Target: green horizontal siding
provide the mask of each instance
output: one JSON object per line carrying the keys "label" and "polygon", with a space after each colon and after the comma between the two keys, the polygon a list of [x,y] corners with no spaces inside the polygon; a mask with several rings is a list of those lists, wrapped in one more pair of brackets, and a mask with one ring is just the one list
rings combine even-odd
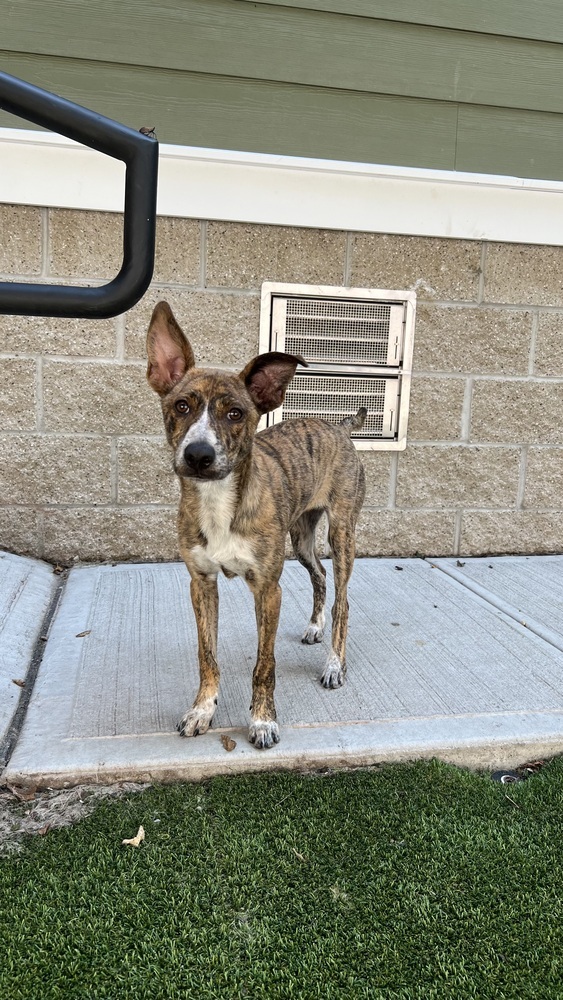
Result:
{"label": "green horizontal siding", "polygon": [[[563,18],[561,0],[472,0],[471,4],[459,0],[275,0],[276,5],[342,13],[371,18],[380,18],[487,33],[557,42],[563,42]],[[274,0],[254,0],[262,4],[271,4]]]}
{"label": "green horizontal siding", "polygon": [[[514,0],[477,1],[470,6],[438,0],[419,5],[415,0],[284,0],[274,4],[256,0],[122,0],[20,0],[3,5],[0,68],[133,126],[155,125],[161,142],[428,167],[463,169],[563,179],[560,135],[563,124],[563,44],[528,36],[532,20],[538,32],[563,37],[563,17],[556,18],[560,3],[525,4]],[[16,123],[0,113],[0,125]]]}
{"label": "green horizontal siding", "polygon": [[505,109],[463,106],[459,110],[458,132],[456,158],[456,169],[479,172],[483,170],[482,164],[486,161],[488,172],[558,180],[563,180],[563,115],[544,114],[540,115],[522,111],[509,111]]}
{"label": "green horizontal siding", "polygon": [[102,75],[99,63],[55,58],[42,59],[0,54],[0,60],[8,72],[63,95],[102,114],[109,115],[134,128],[155,124],[159,141],[210,147],[409,165],[415,147],[421,167],[454,168],[456,107],[450,104],[282,84],[159,70],[105,64]]}
{"label": "green horizontal siding", "polygon": [[[21,0],[1,28],[0,45],[4,51],[98,60],[102,62],[186,71],[401,96],[557,112],[563,112],[563,46],[418,25],[292,8],[223,0],[187,0],[181,5],[169,5],[165,19],[161,9],[135,0],[97,0],[87,6],[80,0],[52,4],[42,0]],[[69,22],[76,26],[70,41],[68,35]],[[44,15],[46,6],[51,11],[47,22]]]}

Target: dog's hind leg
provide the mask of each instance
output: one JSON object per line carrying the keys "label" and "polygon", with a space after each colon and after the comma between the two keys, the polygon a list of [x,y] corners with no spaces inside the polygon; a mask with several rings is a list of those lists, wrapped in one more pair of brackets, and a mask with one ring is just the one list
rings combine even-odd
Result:
{"label": "dog's hind leg", "polygon": [[304,513],[290,529],[290,535],[296,557],[299,561],[309,572],[313,589],[313,610],[311,619],[302,637],[302,643],[311,644],[321,641],[324,633],[325,617],[326,583],[326,572],[317,555],[315,548],[315,531],[318,523],[323,513],[323,509],[315,509]]}
{"label": "dog's hind leg", "polygon": [[329,541],[332,551],[335,599],[332,609],[332,647],[321,680],[322,685],[327,688],[336,688],[343,685],[346,672],[346,644],[348,617],[347,585],[352,572],[355,552],[354,521],[347,523],[331,523],[329,514]]}
{"label": "dog's hind leg", "polygon": [[340,687],[344,682],[346,671],[346,644],[349,607],[347,597],[347,586],[352,572],[355,555],[355,531],[356,525],[365,494],[365,473],[361,463],[356,461],[354,474],[350,476],[335,506],[327,509],[329,525],[328,538],[332,553],[335,594],[334,604],[332,608],[332,647],[321,680],[324,687],[331,688]]}
{"label": "dog's hind leg", "polygon": [[197,625],[200,680],[199,690],[192,708],[183,716],[177,727],[182,736],[195,736],[205,733],[208,729],[216,708],[219,682],[219,669],[217,663],[218,599],[217,576],[205,576],[198,573],[193,573],[190,588],[191,598]]}

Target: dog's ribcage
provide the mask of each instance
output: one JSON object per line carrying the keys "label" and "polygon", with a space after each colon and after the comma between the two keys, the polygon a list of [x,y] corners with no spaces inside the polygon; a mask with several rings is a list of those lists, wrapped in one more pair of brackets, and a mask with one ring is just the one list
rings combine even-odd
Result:
{"label": "dog's ribcage", "polygon": [[235,498],[235,486],[232,474],[222,480],[196,483],[200,501],[199,527],[207,540],[207,546],[199,545],[191,550],[191,554],[199,570],[207,574],[216,574],[223,568],[238,575],[243,575],[256,564],[251,544],[248,540],[231,531],[231,522],[234,514]]}

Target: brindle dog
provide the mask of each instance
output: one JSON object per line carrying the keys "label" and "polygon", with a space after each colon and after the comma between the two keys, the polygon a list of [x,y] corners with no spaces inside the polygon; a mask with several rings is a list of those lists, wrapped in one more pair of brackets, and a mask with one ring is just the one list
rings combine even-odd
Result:
{"label": "brindle dog", "polygon": [[335,601],[332,610],[332,647],[320,682],[329,689],[343,685],[345,674],[345,650],[348,616],[347,587],[354,561],[356,523],[365,492],[364,472],[350,437],[351,430],[361,428],[367,414],[364,409],[336,426],[315,417],[282,422],[256,434],[260,416],[279,407],[298,365],[307,363],[300,357],[274,351],[254,357],[239,374],[196,367],[193,351],[166,301],[155,307],[147,336],[148,382],[160,396],[167,437],[174,454],[174,469],[180,480],[181,496],[178,521],[180,550],[191,577],[191,596],[197,624],[200,685],[196,700],[177,726],[182,736],[195,736],[208,730],[217,704],[219,670],[216,659],[218,616],[217,573],[244,577],[254,596],[258,631],[258,654],[253,676],[249,740],[259,748],[267,748],[280,741],[274,702],[275,670],[274,646],[281,604],[280,577],[284,562],[285,540],[288,530],[298,559],[310,573],[313,589],[313,613],[301,640],[311,644],[322,640],[325,617],[326,573],[315,551],[315,529],[323,512],[327,513],[334,571]]}

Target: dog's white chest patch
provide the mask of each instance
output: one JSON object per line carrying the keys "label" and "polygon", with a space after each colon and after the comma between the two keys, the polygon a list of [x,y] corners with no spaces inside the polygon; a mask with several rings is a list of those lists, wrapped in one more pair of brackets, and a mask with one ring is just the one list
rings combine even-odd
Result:
{"label": "dog's white chest patch", "polygon": [[200,529],[207,539],[207,546],[198,545],[190,551],[198,570],[207,574],[215,574],[222,570],[239,575],[243,575],[255,566],[255,559],[251,544],[248,540],[230,530],[234,512],[235,496],[235,488],[232,475],[228,475],[224,480],[196,483],[200,500]]}

